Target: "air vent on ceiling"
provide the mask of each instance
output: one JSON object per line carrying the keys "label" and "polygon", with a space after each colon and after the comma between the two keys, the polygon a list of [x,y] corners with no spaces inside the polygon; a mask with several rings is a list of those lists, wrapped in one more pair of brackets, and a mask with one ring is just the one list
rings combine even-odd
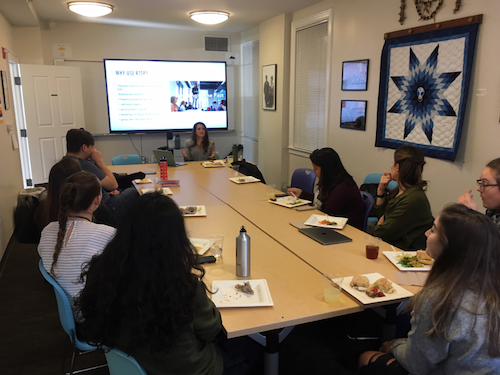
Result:
{"label": "air vent on ceiling", "polygon": [[229,48],[229,38],[227,37],[221,37],[205,36],[205,51],[216,51],[227,52],[229,51],[228,46]]}

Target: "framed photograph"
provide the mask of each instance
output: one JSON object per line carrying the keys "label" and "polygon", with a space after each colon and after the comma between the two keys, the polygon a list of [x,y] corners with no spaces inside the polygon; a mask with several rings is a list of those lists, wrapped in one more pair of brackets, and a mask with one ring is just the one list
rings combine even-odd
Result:
{"label": "framed photograph", "polygon": [[342,91],[367,91],[367,85],[368,75],[369,59],[364,60],[348,61],[343,62],[342,77]]}
{"label": "framed photograph", "polygon": [[269,110],[276,111],[276,89],[275,91],[277,64],[273,64],[271,65],[267,65],[262,67],[263,91],[263,110]]}
{"label": "framed photograph", "polygon": [[6,71],[1,71],[0,74],[1,74],[2,90],[3,97],[4,101],[4,106],[5,110],[11,109],[10,108],[10,98],[8,82],[7,75]]}
{"label": "framed photograph", "polygon": [[343,128],[359,130],[365,130],[366,124],[366,114],[367,100],[341,100],[341,112],[340,127]]}

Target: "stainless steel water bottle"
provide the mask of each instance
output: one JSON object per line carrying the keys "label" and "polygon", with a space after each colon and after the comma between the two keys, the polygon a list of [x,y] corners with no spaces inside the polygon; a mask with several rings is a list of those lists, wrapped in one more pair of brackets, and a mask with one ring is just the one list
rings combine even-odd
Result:
{"label": "stainless steel water bottle", "polygon": [[239,234],[236,239],[236,275],[242,277],[248,277],[250,274],[250,238],[247,234],[244,226],[242,226]]}

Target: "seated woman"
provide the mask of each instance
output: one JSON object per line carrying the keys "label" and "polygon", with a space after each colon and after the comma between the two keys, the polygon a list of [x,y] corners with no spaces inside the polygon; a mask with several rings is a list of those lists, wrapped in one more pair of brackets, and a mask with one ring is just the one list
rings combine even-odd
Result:
{"label": "seated woman", "polygon": [[185,148],[181,150],[185,160],[188,161],[200,161],[214,159],[215,157],[215,143],[213,140],[209,139],[208,132],[204,123],[198,121],[193,127],[191,138],[186,141]]}
{"label": "seated woman", "polygon": [[216,338],[222,327],[220,313],[206,294],[206,287],[202,280],[205,271],[197,262],[185,229],[184,222],[178,207],[171,199],[159,193],[147,193],[132,203],[127,214],[119,224],[116,235],[100,256],[94,257],[82,275],[86,283],[77,303],[85,321],[81,324],[81,332],[90,342],[118,348],[133,356],[149,374],[221,374],[223,370],[222,356],[216,345]]}
{"label": "seated woman", "polygon": [[[423,167],[425,163],[423,152],[418,148],[413,146],[403,146],[396,149],[390,172],[383,172],[377,190],[377,196],[374,208],[380,218],[373,230],[373,235],[401,249],[413,249],[415,240],[422,236],[432,226],[433,218],[429,203],[425,193],[427,182],[422,179]],[[386,195],[386,188],[391,180],[395,180],[399,185]]]}
{"label": "seated woman", "polygon": [[92,223],[92,215],[101,202],[101,185],[97,177],[88,172],[80,171],[70,176],[62,188],[60,194],[59,221],[50,223],[43,229],[38,249],[39,254],[42,258],[44,267],[56,280],[69,296],[71,301],[83,289],[83,284],[78,283],[84,262],[89,262],[92,257],[101,252],[114,235],[115,229],[105,225]]}
{"label": "seated woman", "polygon": [[[500,157],[489,162],[481,173],[480,177],[477,181],[478,185],[477,190],[480,194],[483,205],[486,209],[486,215],[492,218],[496,225],[500,227]],[[477,205],[472,196],[472,190],[468,190],[459,198],[458,202],[465,205],[470,208],[475,210],[477,209]]]}
{"label": "seated woman", "polygon": [[310,156],[314,172],[318,179],[318,188],[314,194],[293,187],[288,189],[288,194],[297,196],[303,199],[312,200],[315,206],[320,210],[329,215],[348,218],[348,223],[358,229],[362,229],[364,220],[365,207],[359,190],[355,182],[345,169],[337,152],[330,148],[315,150]]}
{"label": "seated woman", "polygon": [[500,279],[498,275],[500,271],[500,234],[491,219],[458,203],[444,209],[440,216],[436,219],[432,228],[425,233],[428,238],[426,251],[435,261],[423,289],[410,300],[410,307],[412,311],[411,330],[407,339],[398,339],[383,343],[382,352],[369,351],[362,354],[359,361],[361,374],[498,374],[500,367]]}

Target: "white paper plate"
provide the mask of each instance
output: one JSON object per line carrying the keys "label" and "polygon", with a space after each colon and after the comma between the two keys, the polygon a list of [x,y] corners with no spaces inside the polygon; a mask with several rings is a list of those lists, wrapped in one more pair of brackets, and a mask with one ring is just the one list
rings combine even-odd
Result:
{"label": "white paper plate", "polygon": [[149,184],[153,182],[150,179],[146,178],[142,179],[136,179],[133,181],[137,184]]}
{"label": "white paper plate", "polygon": [[203,167],[208,168],[212,168],[225,167],[225,163],[224,160],[215,160],[213,161],[209,161],[201,163]]}
{"label": "white paper plate", "polygon": [[[430,271],[432,267],[431,265],[425,265],[422,267],[405,267],[398,263],[401,258],[402,252],[400,251],[396,252],[392,251],[383,251],[383,254],[387,257],[389,261],[395,265],[400,271]],[[412,256],[416,255],[416,251],[406,251],[403,253],[407,254],[411,254]]]}
{"label": "white paper plate", "polygon": [[291,196],[287,196],[289,197],[284,197],[276,198],[276,201],[270,200],[268,200],[268,202],[289,208],[293,208],[309,204],[312,202],[304,199],[298,199]]}
{"label": "white paper plate", "polygon": [[[162,188],[164,196],[165,195],[173,195],[173,193],[171,189],[169,188],[164,188],[166,187]],[[155,191],[155,189],[145,188],[143,188],[142,191],[143,194],[150,193]]]}
{"label": "white paper plate", "polygon": [[[268,286],[266,279],[257,279],[255,280],[216,280],[212,281],[212,292],[216,292],[210,296],[216,307],[247,307],[270,306],[274,305]],[[236,284],[242,284],[246,281],[249,281],[251,286],[254,291],[253,295],[240,292],[235,289]]]}
{"label": "white paper plate", "polygon": [[189,238],[189,239],[191,243],[196,249],[196,251],[198,255],[202,255],[207,252],[210,247],[210,243],[209,239]]}
{"label": "white paper plate", "polygon": [[251,176],[244,176],[240,177],[233,177],[228,179],[238,184],[241,184],[258,182],[261,180]]}
{"label": "white paper plate", "polygon": [[[350,283],[353,277],[354,276],[345,277],[342,284],[342,289],[350,294],[364,304],[370,304],[406,298],[413,296],[413,293],[410,292],[393,282],[392,284],[396,291],[391,294],[387,294],[383,297],[378,297],[372,298],[367,295],[364,291],[360,291],[350,286]],[[371,284],[384,276],[378,273],[372,273],[368,274],[364,274],[369,280]]]}
{"label": "white paper plate", "polygon": [[196,206],[197,208],[197,209],[196,213],[192,214],[185,214],[182,216],[187,217],[196,217],[207,216],[206,207],[203,205],[191,205],[187,206],[179,206],[179,208],[184,208],[184,209],[191,206]]}
{"label": "white paper plate", "polygon": [[[348,220],[347,218],[339,217],[335,217],[327,215],[322,214],[324,215],[313,214],[303,223],[307,225],[320,227],[338,229],[343,229],[346,224]],[[319,222],[324,220],[333,221],[337,223],[336,225],[330,225],[320,224]]]}

